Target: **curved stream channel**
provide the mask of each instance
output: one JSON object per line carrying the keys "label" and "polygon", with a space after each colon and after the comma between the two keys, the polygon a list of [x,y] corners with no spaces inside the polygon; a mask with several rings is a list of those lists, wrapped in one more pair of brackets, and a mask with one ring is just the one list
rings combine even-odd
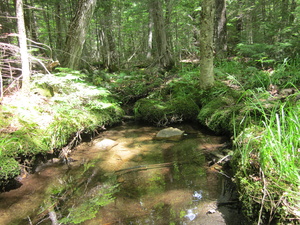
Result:
{"label": "curved stream channel", "polygon": [[219,225],[228,224],[232,225],[243,224],[237,202],[237,197],[228,178],[208,167],[207,158],[204,153],[218,148],[227,141],[224,137],[210,135],[190,125],[177,125],[178,128],[185,131],[184,137],[180,141],[162,140],[154,140],[155,135],[161,128],[131,124],[126,124],[110,129],[101,133],[90,142],[80,144],[71,154],[72,162],[68,165],[53,161],[46,162],[37,168],[35,173],[20,180],[22,187],[0,194],[0,224],[53,224],[100,224],[104,225],[121,224],[142,225],[146,224],[161,225],[186,224]]}

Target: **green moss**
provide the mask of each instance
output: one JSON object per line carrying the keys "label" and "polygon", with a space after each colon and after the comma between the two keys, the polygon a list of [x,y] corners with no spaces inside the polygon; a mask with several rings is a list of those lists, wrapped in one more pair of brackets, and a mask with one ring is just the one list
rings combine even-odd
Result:
{"label": "green moss", "polygon": [[184,120],[195,120],[199,112],[199,108],[197,104],[192,99],[187,96],[183,96],[183,97],[174,98],[167,103],[168,105],[168,107],[173,114],[182,116]]}
{"label": "green moss", "polygon": [[54,96],[54,92],[53,88],[49,83],[45,82],[46,83],[35,83],[36,88],[32,90],[34,91],[32,92],[34,92],[46,97],[52,97]]}
{"label": "green moss", "polygon": [[164,102],[162,100],[154,99],[142,99],[136,102],[134,107],[135,115],[136,119],[141,120],[158,125],[165,125],[173,123],[180,122],[184,120],[195,120],[199,111],[199,108],[195,102],[191,99],[184,97],[174,98],[168,101]]}
{"label": "green moss", "polygon": [[13,178],[21,173],[20,172],[19,164],[15,159],[4,156],[0,156],[0,179],[3,180],[7,180]]}
{"label": "green moss", "polygon": [[214,99],[203,107],[197,117],[201,124],[206,125],[208,128],[217,133],[228,133],[233,134],[234,129],[234,125],[233,121],[234,117],[238,113],[242,106],[240,105],[235,105],[236,100],[231,97],[219,97],[221,98],[216,98]]}
{"label": "green moss", "polygon": [[[111,125],[120,121],[124,112],[108,90],[102,87],[95,87],[85,82],[84,75],[76,71],[72,71],[66,70],[66,72],[62,72],[57,75],[50,74],[46,75],[37,75],[32,83],[33,90],[31,95],[27,98],[21,99],[15,98],[11,103],[1,106],[0,117],[0,124],[2,129],[0,131],[0,155],[4,156],[13,160],[17,158],[31,162],[37,154],[43,154],[52,150],[59,149],[68,144],[74,137],[80,139],[80,134],[92,132],[105,125]],[[47,99],[39,95],[46,96],[42,93],[36,92],[37,87],[50,91]],[[5,177],[12,177],[16,174],[12,172],[11,175]],[[0,175],[0,179],[6,179]]]}
{"label": "green moss", "polygon": [[2,154],[9,157],[27,156],[31,156],[49,151],[49,147],[45,144],[43,134],[38,129],[34,130],[32,130],[24,128],[16,131],[12,134],[4,134],[0,135],[0,136],[4,140],[1,144],[0,142],[0,146],[2,149]]}
{"label": "green moss", "polygon": [[166,115],[168,111],[167,105],[163,102],[159,100],[151,99],[142,99],[138,101],[137,101],[134,107],[135,116],[137,120],[141,120],[146,121],[150,123],[158,124],[161,121],[166,119]]}

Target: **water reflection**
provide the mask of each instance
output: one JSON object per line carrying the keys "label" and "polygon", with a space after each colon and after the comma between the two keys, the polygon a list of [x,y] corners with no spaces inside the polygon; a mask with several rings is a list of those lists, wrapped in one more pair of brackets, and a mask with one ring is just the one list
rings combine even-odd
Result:
{"label": "water reflection", "polygon": [[195,209],[198,209],[196,208],[192,209],[188,209],[187,211],[187,214],[184,216],[187,218],[191,221],[195,219],[196,218],[196,214],[192,211]]}
{"label": "water reflection", "polygon": [[[21,217],[0,206],[0,216],[5,214],[6,220],[0,220],[0,224],[8,224],[9,219],[16,224],[30,224],[33,220],[37,224],[55,224],[55,222],[65,224],[77,223],[84,224],[153,224],[157,225],[172,224],[226,224],[222,214],[217,209],[217,200],[221,193],[223,179],[221,175],[207,169],[207,164],[203,150],[203,146],[219,145],[224,141],[221,137],[211,136],[189,126],[180,127],[184,130],[188,131],[182,141],[165,141],[152,139],[160,129],[156,127],[143,127],[136,125],[117,127],[102,133],[90,143],[82,143],[71,156],[75,160],[71,165],[71,169],[63,169],[65,165],[57,166],[47,166],[38,173],[41,178],[47,174],[48,180],[43,184],[33,175],[28,178],[26,187],[31,195],[26,203],[19,203],[18,210],[22,210]],[[40,189],[43,194],[35,195],[34,184],[45,185]],[[22,206],[22,204],[27,205],[34,199],[38,199],[31,209]],[[11,211],[16,209],[17,204],[9,202]],[[9,193],[5,193],[0,197],[9,199]],[[18,196],[18,190],[15,190],[14,196]],[[37,213],[42,210],[45,215]],[[52,220],[57,217],[57,221]]]}

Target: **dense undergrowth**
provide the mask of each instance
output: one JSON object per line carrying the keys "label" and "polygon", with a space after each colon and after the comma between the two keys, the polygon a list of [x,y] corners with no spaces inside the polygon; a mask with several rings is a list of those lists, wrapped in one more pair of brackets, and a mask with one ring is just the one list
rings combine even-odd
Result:
{"label": "dense undergrowth", "polygon": [[265,109],[263,104],[256,103],[254,107],[261,113],[254,123],[248,121],[240,125],[244,127],[241,132],[236,134],[234,140],[236,148],[233,163],[235,165],[236,179],[241,195],[241,199],[245,205],[244,209],[247,216],[254,220],[258,220],[258,224],[267,224],[271,223],[282,224],[298,224],[300,217],[300,197],[299,193],[300,181],[300,176],[299,159],[300,153],[299,149],[300,145],[299,140],[299,126],[300,112],[299,105],[293,101],[278,104],[271,109]]}
{"label": "dense undergrowth", "polygon": [[[240,100],[243,106],[239,108],[239,113],[235,112],[233,117],[234,141],[235,151],[232,164],[235,171],[235,180],[238,185],[241,200],[244,205],[244,211],[250,220],[258,224],[298,224],[300,220],[300,197],[299,193],[300,181],[300,174],[299,159],[300,155],[299,146],[299,125],[300,113],[299,92],[300,76],[296,66],[300,62],[284,60],[283,64],[277,65],[274,69],[266,71],[261,70],[259,71],[255,68],[248,67],[244,70],[249,72],[249,68],[256,73],[246,76],[238,77],[235,69],[242,68],[238,63],[236,67],[231,64],[224,63],[222,68],[222,72],[234,77],[234,82],[242,92]],[[276,90],[269,88],[275,86]],[[245,74],[240,70],[241,75]]]}
{"label": "dense undergrowth", "polygon": [[297,67],[299,60],[285,60],[280,64],[267,68],[258,68],[253,64],[242,63],[238,58],[217,62],[215,70],[216,82],[215,86],[208,90],[199,90],[198,85],[199,68],[192,65],[183,64],[180,70],[163,74],[141,70],[111,74],[97,71],[92,74],[86,74],[61,68],[55,75],[37,75],[33,81],[32,93],[29,99],[23,100],[15,94],[3,101],[1,113],[0,154],[2,181],[19,175],[20,165],[25,168],[29,167],[38,155],[52,153],[62,148],[72,148],[84,133],[91,133],[107,124],[119,122],[124,114],[119,105],[134,107],[126,112],[133,113],[136,119],[159,126],[163,126],[184,121],[198,122],[215,132],[232,136],[234,144],[233,167],[245,213],[252,220],[259,224],[267,224],[271,222],[297,224],[300,220],[300,197],[298,191],[300,186],[299,167],[299,121],[300,111],[299,94],[300,76]]}

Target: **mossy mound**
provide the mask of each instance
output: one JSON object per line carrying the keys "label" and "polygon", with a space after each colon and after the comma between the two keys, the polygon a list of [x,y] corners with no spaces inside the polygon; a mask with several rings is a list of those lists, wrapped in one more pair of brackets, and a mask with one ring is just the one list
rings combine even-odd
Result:
{"label": "mossy mound", "polygon": [[[88,83],[84,74],[67,69],[57,74],[35,75],[32,85],[32,90],[29,96],[24,96],[19,92],[14,93],[13,95],[4,97],[0,110],[1,127],[0,132],[0,156],[5,157],[6,162],[17,162],[24,165],[29,169],[36,161],[36,156],[45,155],[52,152],[56,156],[60,153],[60,149],[66,146],[71,149],[81,139],[81,135],[91,135],[94,131],[99,130],[108,125],[112,125],[121,121],[124,113],[119,104],[112,95],[106,88],[93,86]],[[13,177],[19,174],[19,168],[17,171],[14,165],[9,167],[1,167],[0,180]],[[42,87],[46,90],[51,90],[48,95],[35,90]]]}
{"label": "mossy mound", "polygon": [[19,164],[15,159],[4,156],[0,156],[0,176],[1,180],[8,180],[13,178],[19,174],[20,173],[20,169]]}
{"label": "mossy mound", "polygon": [[205,125],[211,130],[219,134],[234,134],[235,121],[238,115],[240,110],[243,106],[240,104],[236,104],[237,100],[230,96],[224,96],[220,97],[214,99],[207,104],[202,107],[199,113],[197,118],[201,124]]}
{"label": "mossy mound", "polygon": [[199,108],[197,104],[191,99],[181,97],[179,98],[175,98],[164,102],[160,100],[156,99],[141,99],[137,101],[134,107],[135,116],[137,120],[141,120],[153,124],[160,126],[165,126],[165,125],[188,120],[195,120],[199,112]]}

